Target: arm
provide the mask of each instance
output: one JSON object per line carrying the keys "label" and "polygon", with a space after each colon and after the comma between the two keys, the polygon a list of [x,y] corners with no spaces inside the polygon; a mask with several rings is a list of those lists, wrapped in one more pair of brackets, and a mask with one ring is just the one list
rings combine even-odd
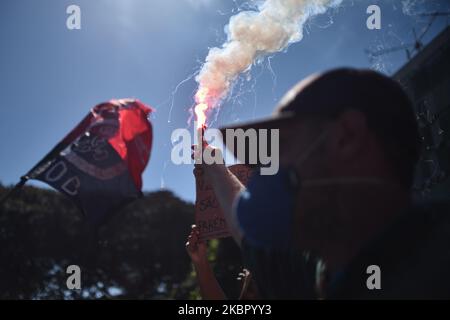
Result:
{"label": "arm", "polygon": [[[231,234],[238,245],[240,246],[243,236],[234,213],[233,206],[240,192],[244,191],[245,187],[234,174],[229,171],[222,161],[222,164],[196,164],[196,166],[203,168],[207,178],[214,190],[217,199],[224,214],[224,217],[230,230]],[[209,149],[209,153],[213,154],[219,152],[218,158],[219,157],[223,158],[220,149],[212,147],[205,142],[203,142],[203,149]],[[194,160],[199,159],[200,155],[197,146],[193,144],[192,148],[193,152],[192,157]]]}
{"label": "arm", "polygon": [[207,247],[205,242],[198,240],[199,232],[196,226],[194,225],[186,243],[186,249],[193,263],[196,272],[202,298],[206,300],[225,300],[226,297],[215,276],[207,258]]}
{"label": "arm", "polygon": [[245,188],[241,182],[228,170],[224,164],[214,164],[212,165],[204,165],[206,175],[214,190],[216,196],[224,214],[225,219],[232,235],[237,244],[240,245],[242,238],[242,232],[237,222],[233,206],[238,196]]}

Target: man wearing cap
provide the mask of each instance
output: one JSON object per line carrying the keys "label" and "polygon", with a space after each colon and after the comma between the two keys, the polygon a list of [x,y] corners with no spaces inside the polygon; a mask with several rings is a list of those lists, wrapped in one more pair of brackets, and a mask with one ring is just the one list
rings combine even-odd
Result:
{"label": "man wearing cap", "polygon": [[415,165],[419,156],[420,142],[417,125],[411,103],[399,85],[393,80],[374,71],[343,68],[311,76],[297,84],[286,94],[270,119],[222,129],[279,129],[280,170],[274,175],[262,175],[254,172],[246,188],[222,164],[204,165],[205,171],[213,186],[234,238],[241,247],[248,267],[252,273],[262,296],[266,298],[309,299],[323,298],[346,299],[450,298],[450,207],[447,203],[420,205],[413,203],[411,193]]}

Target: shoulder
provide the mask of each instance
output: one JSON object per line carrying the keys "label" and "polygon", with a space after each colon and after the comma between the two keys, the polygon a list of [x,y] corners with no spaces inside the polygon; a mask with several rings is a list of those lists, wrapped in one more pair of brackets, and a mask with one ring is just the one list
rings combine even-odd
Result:
{"label": "shoulder", "polygon": [[[429,202],[425,203],[416,203],[405,211],[401,218],[364,249],[345,271],[345,275],[334,293],[333,297],[338,298],[346,297],[351,299],[360,298],[376,299],[441,298],[450,298],[450,238],[450,202]],[[370,276],[367,268],[372,265],[379,266],[381,281],[381,290],[369,290],[366,283]]]}

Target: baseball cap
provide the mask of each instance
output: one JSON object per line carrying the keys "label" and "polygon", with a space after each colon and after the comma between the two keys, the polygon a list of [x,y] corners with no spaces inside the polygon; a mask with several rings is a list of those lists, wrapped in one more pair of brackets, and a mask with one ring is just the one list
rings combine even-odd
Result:
{"label": "baseball cap", "polygon": [[417,159],[420,143],[416,118],[411,101],[399,83],[391,78],[380,73],[369,69],[341,68],[313,75],[300,82],[288,92],[270,117],[256,121],[231,125],[220,128],[226,144],[226,129],[280,129],[285,125],[285,121],[299,119],[309,116],[315,116],[333,119],[343,112],[351,109],[361,111],[366,117],[368,125],[386,145],[394,156]]}

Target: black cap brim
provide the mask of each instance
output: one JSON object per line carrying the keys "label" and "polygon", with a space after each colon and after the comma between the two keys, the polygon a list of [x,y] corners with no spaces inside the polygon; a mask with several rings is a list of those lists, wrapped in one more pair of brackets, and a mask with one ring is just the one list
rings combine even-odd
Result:
{"label": "black cap brim", "polygon": [[[233,151],[229,149],[230,143],[227,143],[227,135],[226,134],[227,130],[237,130],[241,129],[245,132],[250,129],[258,130],[265,129],[269,131],[275,129],[279,129],[289,120],[293,119],[296,115],[291,112],[285,112],[263,119],[256,121],[246,122],[240,123],[233,125],[226,126],[219,128],[222,135],[222,139],[225,146],[234,156],[237,159],[242,163],[251,166],[260,166],[260,162],[258,158],[257,164],[251,164],[245,161],[249,159],[248,154],[249,147],[246,141],[245,152],[245,159],[241,159],[238,157],[236,147]],[[271,155],[270,144],[270,139],[268,139],[268,151]],[[256,140],[257,146],[255,147],[259,148],[259,135],[257,135],[258,142]],[[270,137],[270,134],[267,135]]]}

